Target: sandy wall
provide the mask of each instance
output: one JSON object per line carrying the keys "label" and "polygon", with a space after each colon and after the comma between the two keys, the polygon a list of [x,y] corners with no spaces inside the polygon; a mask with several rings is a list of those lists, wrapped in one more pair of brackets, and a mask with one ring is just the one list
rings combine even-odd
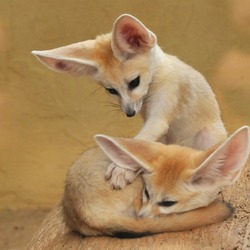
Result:
{"label": "sandy wall", "polygon": [[244,124],[250,124],[250,32],[249,28],[250,8],[249,3],[243,0],[227,1],[208,0],[200,1],[170,0],[138,1],[84,0],[45,1],[35,0],[1,0],[0,5],[0,209],[9,208],[13,209],[31,207],[49,207],[60,197],[68,167],[78,157],[80,153],[94,144],[92,137],[97,133],[120,136],[135,136],[141,125],[140,117],[128,119],[119,111],[110,106],[112,99],[89,78],[77,78],[55,73],[46,69],[29,53],[33,50],[48,49],[92,38],[98,34],[109,32],[115,19],[121,14],[128,13],[135,15],[157,34],[159,43],[166,52],[176,55],[203,73],[211,84],[218,97],[226,126],[230,132]]}

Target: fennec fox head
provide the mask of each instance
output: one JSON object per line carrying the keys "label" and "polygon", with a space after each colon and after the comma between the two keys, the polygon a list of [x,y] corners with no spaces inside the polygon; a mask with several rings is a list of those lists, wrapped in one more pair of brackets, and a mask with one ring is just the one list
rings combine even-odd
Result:
{"label": "fennec fox head", "polygon": [[94,40],[89,40],[50,50],[44,51],[33,51],[32,53],[43,63],[49,68],[56,71],[67,73],[78,76],[85,75],[91,77],[103,86],[107,91],[111,95],[120,102],[121,108],[125,114],[130,118],[140,111],[144,100],[147,95],[149,86],[152,80],[155,68],[157,63],[155,50],[157,49],[156,42],[156,35],[146,28],[141,22],[131,15],[125,14],[118,18],[115,22],[111,33],[99,36]]}
{"label": "fennec fox head", "polygon": [[151,142],[132,139],[122,139],[109,137],[102,135],[96,135],[95,139],[108,157],[120,167],[125,168],[141,173],[145,184],[142,206],[139,213],[140,216],[155,216],[161,214],[180,213],[208,205],[213,201],[224,186],[231,185],[239,178],[241,171],[246,163],[249,155],[250,146],[249,133],[249,127],[246,126],[239,129],[223,143],[212,148],[206,151],[200,151],[193,149],[176,145],[166,145],[155,142]]}

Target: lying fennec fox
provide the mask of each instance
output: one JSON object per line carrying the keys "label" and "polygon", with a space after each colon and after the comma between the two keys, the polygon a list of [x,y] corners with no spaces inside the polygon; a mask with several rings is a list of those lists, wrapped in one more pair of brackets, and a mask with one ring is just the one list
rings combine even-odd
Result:
{"label": "lying fennec fox", "polygon": [[[170,231],[186,230],[222,221],[228,218],[232,212],[231,206],[227,202],[213,201],[223,186],[230,185],[237,180],[248,158],[250,146],[249,133],[249,128],[245,126],[237,131],[223,143],[205,151],[201,151],[177,145],[166,145],[155,142],[147,142],[142,140],[114,138],[102,135],[96,135],[95,140],[105,153],[98,148],[91,149],[83,154],[71,167],[68,174],[63,201],[64,212],[66,221],[70,228],[87,236],[106,235],[124,237],[133,237]],[[110,161],[108,157],[114,162],[122,167],[127,166],[142,174],[137,177],[133,183],[122,190],[113,191],[103,177]]]}
{"label": "lying fennec fox", "polygon": [[[130,15],[126,14],[119,17],[115,22],[111,33],[99,36],[94,40],[89,40],[46,51],[33,51],[40,61],[53,70],[74,75],[86,75],[91,77],[104,87],[108,92],[118,100],[124,113],[130,117],[140,112],[144,119],[144,126],[135,138],[153,141],[161,141],[167,144],[177,144],[199,149],[206,149],[226,139],[227,133],[221,120],[219,107],[211,88],[201,74],[175,57],[164,53],[157,43],[156,35],[148,29],[137,19]],[[134,178],[133,174],[115,167],[115,165],[111,165],[107,170],[106,178],[112,177],[110,181],[113,187],[123,187]]]}

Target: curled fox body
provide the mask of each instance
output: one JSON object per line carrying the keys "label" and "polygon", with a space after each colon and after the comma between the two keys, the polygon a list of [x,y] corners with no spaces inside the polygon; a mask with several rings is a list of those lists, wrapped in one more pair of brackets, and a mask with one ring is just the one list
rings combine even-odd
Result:
{"label": "curled fox body", "polygon": [[[63,201],[64,214],[66,222],[71,229],[88,236],[106,235],[124,237],[133,237],[164,232],[185,230],[207,225],[225,220],[232,214],[232,208],[228,203],[214,200],[222,187],[234,183],[238,178],[243,167],[247,160],[249,152],[249,127],[242,127],[223,143],[206,151],[201,151],[176,145],[166,145],[156,142],[150,142],[141,140],[116,138],[100,135],[94,137],[101,149],[97,148],[91,149],[83,154],[73,165],[69,170],[67,178]],[[135,171],[140,172],[135,181],[121,190],[112,190],[103,177],[107,167],[112,161],[121,166],[128,166]]]}
{"label": "curled fox body", "polygon": [[[135,138],[152,141],[160,141],[166,144],[176,144],[199,149],[206,149],[226,139],[227,134],[221,119],[219,106],[209,85],[201,74],[175,57],[164,53],[157,43],[156,35],[137,19],[130,15],[126,14],[119,17],[115,22],[111,33],[99,36],[94,40],[89,40],[50,50],[42,51],[32,51],[37,58],[48,67],[53,70],[79,76],[83,75],[90,76],[100,84],[119,102],[124,113],[130,118],[140,112],[144,120],[144,125]],[[131,172],[116,168],[113,163],[107,170],[106,177],[113,187],[123,187],[135,177]]]}

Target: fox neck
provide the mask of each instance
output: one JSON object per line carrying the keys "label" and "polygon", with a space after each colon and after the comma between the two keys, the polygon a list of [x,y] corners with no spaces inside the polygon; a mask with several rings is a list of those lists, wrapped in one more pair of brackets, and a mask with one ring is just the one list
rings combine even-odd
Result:
{"label": "fox neck", "polygon": [[[164,84],[164,81],[159,81],[158,77],[160,73],[162,76],[161,78],[166,78],[168,73],[164,74],[164,71],[163,69],[166,67],[165,62],[167,55],[160,47],[161,46],[157,45],[152,49],[153,57],[153,67],[152,69],[153,73],[151,82],[149,84],[149,88],[140,112],[139,112],[143,119],[146,120],[147,114],[149,109],[151,105],[147,105],[148,101],[148,99],[150,99],[154,96],[153,93],[157,90],[155,89],[159,89],[160,85]],[[166,75],[165,77],[164,76],[165,75]]]}

